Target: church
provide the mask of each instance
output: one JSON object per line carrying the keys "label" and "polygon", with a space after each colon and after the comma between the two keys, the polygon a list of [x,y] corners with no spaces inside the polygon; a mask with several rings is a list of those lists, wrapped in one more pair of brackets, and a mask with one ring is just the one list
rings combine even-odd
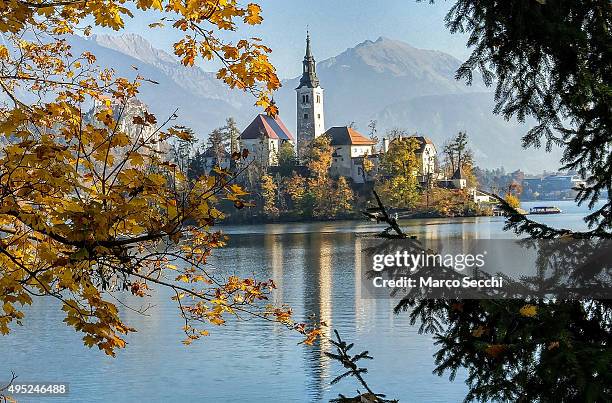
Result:
{"label": "church", "polygon": [[[334,177],[343,176],[357,184],[372,181],[381,155],[386,152],[393,140],[384,139],[382,147],[376,148],[376,141],[360,133],[352,127],[344,126],[325,128],[324,100],[324,90],[317,75],[315,58],[312,53],[310,36],[307,31],[305,55],[303,61],[303,72],[296,90],[296,137],[289,131],[279,116],[272,117],[264,114],[257,115],[251,123],[239,136],[242,147],[248,149],[252,160],[269,167],[278,165],[278,152],[285,141],[295,147],[298,160],[302,161],[306,149],[311,141],[322,135],[329,136],[334,150],[330,174]],[[419,177],[424,178],[436,171],[436,148],[429,138],[419,136],[415,136],[421,146],[417,151],[417,157],[420,162]],[[366,155],[374,165],[374,170],[366,174],[363,170],[362,163]]]}

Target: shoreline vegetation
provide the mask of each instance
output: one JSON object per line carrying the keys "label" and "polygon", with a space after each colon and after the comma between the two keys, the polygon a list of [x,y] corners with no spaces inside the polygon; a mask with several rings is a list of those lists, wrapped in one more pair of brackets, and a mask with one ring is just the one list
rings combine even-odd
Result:
{"label": "shoreline vegetation", "polygon": [[[247,203],[222,202],[219,209],[223,214],[223,224],[305,222],[321,222],[364,218],[363,212],[375,206],[373,192],[380,194],[393,218],[398,219],[493,216],[495,203],[475,200],[475,192],[480,186],[467,135],[461,132],[446,142],[442,158],[436,160],[435,166],[425,166],[422,157],[416,158],[419,147],[418,137],[410,136],[406,130],[396,129],[384,133],[383,137],[388,145],[374,160],[366,153],[360,160],[361,175],[358,179],[339,175],[333,164],[336,151],[329,135],[321,135],[306,145],[304,155],[299,160],[291,143],[283,143],[278,150],[277,165],[271,166],[268,159],[261,159],[245,150],[232,153],[232,162],[224,163],[236,172],[235,182],[250,192],[243,195]],[[240,142],[233,118],[228,118],[226,126],[216,130],[207,143],[199,146],[193,141],[177,142],[171,152],[174,162],[185,170],[190,178],[196,179],[205,174],[216,175],[226,171],[219,162]],[[521,188],[517,183],[509,182],[502,191],[518,207]],[[234,155],[245,155],[244,161],[234,160]],[[458,172],[460,177],[457,181],[448,179]]]}
{"label": "shoreline vegetation", "polygon": [[[238,217],[229,216],[224,219],[217,225],[220,227],[227,225],[251,225],[266,224],[289,223],[303,223],[326,222],[351,221],[358,221],[363,222],[368,220],[360,212],[350,213],[351,214],[340,215],[333,217],[303,217],[292,215],[286,215],[274,217],[268,217],[264,215],[252,215],[248,221]],[[412,213],[399,216],[398,220],[434,218],[455,218],[478,217],[486,217],[493,216],[491,209],[477,211],[473,210],[466,211],[464,214],[456,214],[446,215],[436,211],[428,210],[416,211]]]}

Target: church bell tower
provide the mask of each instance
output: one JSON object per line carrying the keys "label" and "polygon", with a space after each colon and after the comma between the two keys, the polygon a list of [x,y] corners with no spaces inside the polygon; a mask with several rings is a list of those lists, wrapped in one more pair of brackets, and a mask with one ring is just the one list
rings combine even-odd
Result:
{"label": "church bell tower", "polygon": [[306,53],[303,62],[303,73],[299,85],[296,89],[297,95],[297,142],[298,156],[301,162],[308,143],[325,132],[324,117],[323,88],[321,88],[316,72],[316,66],[314,57],[312,56],[310,38],[309,32],[307,32],[306,45]]}

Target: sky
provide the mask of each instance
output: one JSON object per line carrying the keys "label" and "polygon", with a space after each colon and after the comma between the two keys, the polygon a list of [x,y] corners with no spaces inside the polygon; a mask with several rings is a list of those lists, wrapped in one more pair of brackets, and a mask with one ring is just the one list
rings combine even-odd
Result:
{"label": "sky", "polygon": [[[264,20],[261,25],[234,33],[229,33],[228,38],[237,38],[245,33],[262,38],[264,43],[274,49],[270,59],[276,67],[281,78],[293,78],[301,72],[301,61],[304,54],[306,28],[310,29],[314,56],[319,61],[332,57],[366,40],[375,40],[381,36],[404,41],[418,48],[439,50],[450,54],[464,61],[469,52],[465,45],[466,36],[458,34],[452,35],[444,25],[444,17],[453,2],[439,0],[434,4],[412,0],[259,0]],[[135,12],[135,18],[126,21],[126,32],[136,33],[148,39],[156,47],[172,53],[172,44],[180,37],[169,28],[151,29],[147,25],[157,20],[156,14],[149,12]],[[216,65],[201,64],[205,70],[216,70]],[[96,33],[112,33],[97,28]]]}

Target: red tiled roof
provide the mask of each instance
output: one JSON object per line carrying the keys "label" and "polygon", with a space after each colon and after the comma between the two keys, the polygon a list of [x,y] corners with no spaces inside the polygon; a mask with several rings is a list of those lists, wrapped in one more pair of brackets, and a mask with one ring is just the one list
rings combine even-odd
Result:
{"label": "red tiled roof", "polygon": [[257,139],[263,136],[272,139],[277,139],[294,141],[294,137],[284,124],[278,115],[274,118],[260,113],[240,135],[240,139]]}
{"label": "red tiled roof", "polygon": [[377,144],[372,140],[353,129],[345,126],[343,127],[333,127],[327,130],[324,134],[331,138],[331,145],[372,145]]}

